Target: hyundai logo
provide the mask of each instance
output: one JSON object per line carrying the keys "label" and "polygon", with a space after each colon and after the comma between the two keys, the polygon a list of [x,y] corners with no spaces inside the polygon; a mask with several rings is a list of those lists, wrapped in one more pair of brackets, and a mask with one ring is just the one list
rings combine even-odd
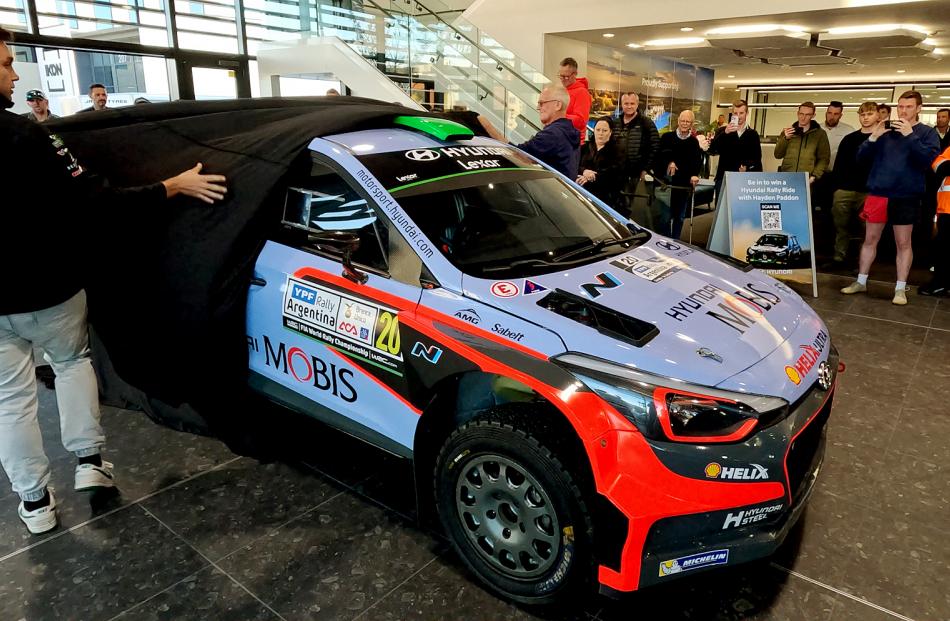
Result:
{"label": "hyundai logo", "polygon": [[439,158],[441,154],[436,151],[428,149],[419,149],[415,150],[406,151],[405,156],[409,159],[422,162],[433,161]]}
{"label": "hyundai logo", "polygon": [[832,370],[826,361],[819,364],[818,373],[818,382],[822,389],[827,390],[832,386]]}
{"label": "hyundai logo", "polygon": [[711,350],[704,347],[696,350],[697,354],[704,358],[712,360],[721,364],[723,361],[722,357]]}

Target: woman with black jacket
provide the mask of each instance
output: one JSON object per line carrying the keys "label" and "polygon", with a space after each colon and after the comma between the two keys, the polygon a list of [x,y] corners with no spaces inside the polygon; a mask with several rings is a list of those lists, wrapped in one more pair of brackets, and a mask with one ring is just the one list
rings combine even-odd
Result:
{"label": "woman with black jacket", "polygon": [[619,195],[620,169],[620,162],[615,145],[611,139],[611,127],[608,119],[604,118],[597,121],[594,127],[594,140],[586,142],[581,149],[581,157],[578,176],[576,182],[609,205],[614,206]]}

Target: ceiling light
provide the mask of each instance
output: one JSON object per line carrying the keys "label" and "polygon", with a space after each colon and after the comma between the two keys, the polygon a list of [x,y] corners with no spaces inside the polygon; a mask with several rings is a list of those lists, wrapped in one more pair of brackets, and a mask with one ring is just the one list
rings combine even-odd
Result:
{"label": "ceiling light", "polygon": [[727,78],[735,78],[735,75],[733,74],[729,74],[731,75],[727,75]]}
{"label": "ceiling light", "polygon": [[945,55],[950,54],[950,48],[936,48],[930,53],[940,55]]}
{"label": "ceiling light", "polygon": [[733,26],[717,28],[707,31],[707,35],[743,34],[758,33],[765,33],[777,31],[792,32],[805,32],[804,28],[797,26],[791,26],[772,24],[760,24],[756,25],[747,25]]}
{"label": "ceiling light", "polygon": [[635,43],[629,43],[628,42],[627,47],[633,49],[640,48],[644,47],[642,45]]}
{"label": "ceiling light", "polygon": [[815,74],[812,72],[806,72],[805,75],[808,76],[812,76]]}
{"label": "ceiling light", "polygon": [[603,33],[602,37],[603,36],[605,38],[613,38],[615,35],[612,33]]}
{"label": "ceiling light", "polygon": [[679,38],[658,39],[646,41],[642,45],[656,47],[672,47],[684,45],[693,45],[705,42],[705,39],[701,37],[685,37]]}
{"label": "ceiling light", "polygon": [[899,74],[902,74],[906,72],[905,70],[901,69],[902,70],[897,70],[898,75]]}
{"label": "ceiling light", "polygon": [[927,29],[919,25],[901,24],[876,24],[874,25],[854,26],[846,27],[832,28],[828,30],[828,34],[853,34],[868,33],[887,32],[901,29],[906,30],[913,31],[925,34],[930,34]]}
{"label": "ceiling light", "polygon": [[937,40],[929,37],[920,42],[920,43],[926,45],[937,45]]}
{"label": "ceiling light", "polygon": [[683,32],[691,32],[695,29],[691,27],[686,26],[688,27],[684,27],[680,28],[680,31]]}

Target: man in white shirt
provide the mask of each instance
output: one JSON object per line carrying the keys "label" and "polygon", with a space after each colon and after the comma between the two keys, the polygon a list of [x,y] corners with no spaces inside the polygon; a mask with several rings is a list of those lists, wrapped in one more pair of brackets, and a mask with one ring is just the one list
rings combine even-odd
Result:
{"label": "man in white shirt", "polygon": [[826,117],[825,121],[821,126],[827,134],[831,151],[829,170],[833,170],[835,162],[837,151],[841,141],[846,135],[855,131],[853,127],[846,123],[841,122],[843,111],[843,104],[839,101],[831,101],[826,110]]}
{"label": "man in white shirt", "polygon": [[839,145],[844,137],[853,132],[854,128],[846,123],[842,123],[843,105],[841,101],[831,101],[826,109],[826,115],[825,122],[821,125],[828,137],[831,155],[827,171],[823,178],[812,187],[812,196],[813,204],[820,207],[831,207],[835,183],[833,170]]}

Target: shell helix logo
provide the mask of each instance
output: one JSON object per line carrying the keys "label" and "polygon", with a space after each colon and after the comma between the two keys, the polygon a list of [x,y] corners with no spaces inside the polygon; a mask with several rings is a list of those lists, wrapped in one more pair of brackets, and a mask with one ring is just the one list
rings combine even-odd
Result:
{"label": "shell helix logo", "polygon": [[709,463],[705,469],[705,473],[706,477],[711,478],[718,478],[722,470],[721,466],[717,463]]}
{"label": "shell helix logo", "polygon": [[794,367],[790,366],[786,366],[785,371],[790,381],[792,381],[795,385],[799,385],[801,382],[801,377],[798,372]]}

